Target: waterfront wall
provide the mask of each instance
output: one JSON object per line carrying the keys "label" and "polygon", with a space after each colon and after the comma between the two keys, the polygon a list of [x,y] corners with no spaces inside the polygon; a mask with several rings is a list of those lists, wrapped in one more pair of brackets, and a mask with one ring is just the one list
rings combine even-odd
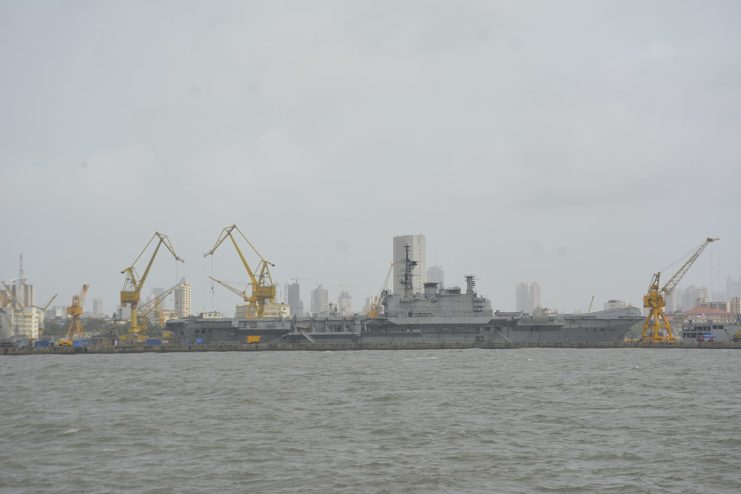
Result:
{"label": "waterfront wall", "polygon": [[443,343],[437,344],[415,343],[308,343],[218,344],[186,345],[181,344],[148,346],[144,345],[93,345],[86,347],[52,347],[46,348],[14,347],[0,348],[0,355],[56,355],[101,354],[154,353],[191,352],[272,351],[339,351],[362,350],[419,350],[442,349],[468,349],[472,348],[487,349],[552,348],[617,348],[706,349],[741,349],[741,342],[721,342],[653,343],[632,342],[604,343],[533,344],[485,343]]}

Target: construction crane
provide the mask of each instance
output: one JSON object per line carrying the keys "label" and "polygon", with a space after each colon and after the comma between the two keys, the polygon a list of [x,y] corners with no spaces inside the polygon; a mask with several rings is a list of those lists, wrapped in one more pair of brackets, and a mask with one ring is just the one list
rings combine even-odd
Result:
{"label": "construction crane", "polygon": [[164,300],[179,287],[183,284],[182,283],[178,283],[165,291],[142,304],[138,308],[138,318],[142,323],[142,329],[146,331],[148,324],[149,316],[154,310],[156,322],[159,324],[161,320],[161,305]]}
{"label": "construction crane", "polygon": [[212,276],[209,276],[210,279],[215,282],[239,296],[243,298],[246,303],[250,303],[251,295],[247,293],[247,289],[241,290],[233,286],[232,286],[225,282],[217,279]]}
{"label": "construction crane", "polygon": [[665,297],[672,293],[679,282],[709,244],[720,239],[712,238],[708,237],[694,252],[689,258],[663,287],[659,288],[660,282],[660,272],[654,273],[646,295],[644,295],[644,308],[649,309],[649,313],[645,320],[643,325],[642,336],[642,341],[663,342],[673,342],[675,338],[672,331],[671,324],[664,314],[665,302]]}
{"label": "construction crane", "polygon": [[89,288],[89,284],[83,284],[83,285],[79,294],[73,295],[71,304],[67,309],[67,313],[70,317],[67,330],[67,339],[71,340],[76,336],[81,336],[84,334],[83,327],[81,320],[81,316],[83,313],[83,308],[86,295]]}
{"label": "construction crane", "polygon": [[[276,291],[269,268],[276,266],[264,258],[236,225],[230,225],[223,229],[214,246],[204,256],[213,255],[218,248],[228,237],[231,241],[248,275],[252,293],[247,296],[246,292],[240,292],[220,281],[213,279],[218,283],[243,297],[248,306],[247,318],[262,318],[265,311],[265,305],[274,301]],[[252,270],[237,242],[233,235],[234,231],[238,232],[260,259],[256,272]]]}
{"label": "construction crane", "polygon": [[[138,326],[137,309],[140,299],[141,290],[147,278],[155,258],[161,246],[164,245],[170,252],[176,261],[185,262],[175,252],[174,248],[167,236],[156,231],[152,237],[134,261],[130,266],[120,272],[125,275],[124,285],[120,293],[121,304],[129,304],[131,309],[130,327],[129,332],[138,336],[142,329]],[[156,247],[151,257],[141,278],[137,278],[134,266],[151,244],[156,241]]]}
{"label": "construction crane", "polygon": [[390,277],[395,263],[391,262],[383,284],[381,289],[378,295],[373,298],[370,308],[367,314],[368,318],[376,318],[379,316],[381,307],[384,299],[388,292],[387,288]]}
{"label": "construction crane", "polygon": [[46,304],[42,307],[34,306],[35,307],[40,310],[41,310],[42,313],[46,311],[51,304],[56,298],[58,294],[54,294]]}

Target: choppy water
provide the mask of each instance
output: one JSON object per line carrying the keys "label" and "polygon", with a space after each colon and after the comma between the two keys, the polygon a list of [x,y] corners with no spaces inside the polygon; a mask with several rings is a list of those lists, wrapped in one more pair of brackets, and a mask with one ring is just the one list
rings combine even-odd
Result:
{"label": "choppy water", "polygon": [[35,356],[0,358],[0,492],[7,492],[408,492],[741,492],[741,352],[732,350],[562,349],[523,349],[519,350],[296,352]]}

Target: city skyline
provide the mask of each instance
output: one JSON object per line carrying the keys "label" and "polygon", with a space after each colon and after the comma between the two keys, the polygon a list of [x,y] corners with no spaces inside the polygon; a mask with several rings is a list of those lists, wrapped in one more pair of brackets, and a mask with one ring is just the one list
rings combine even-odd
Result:
{"label": "city skyline", "polygon": [[[723,279],[722,286],[726,289],[721,292],[711,289],[705,285],[698,285],[686,279],[703,279],[701,274],[694,278],[689,274],[667,298],[667,311],[671,312],[675,310],[688,310],[697,306],[690,301],[701,299],[706,302],[725,302],[730,303],[733,298],[741,296],[741,276],[719,275]],[[277,289],[276,303],[289,303],[281,298],[281,293],[286,293],[288,286],[298,284],[302,313],[306,313],[306,307],[312,308],[312,296],[315,289],[320,287],[328,292],[328,300],[332,300],[333,295],[329,295],[330,291],[320,283],[313,288],[305,287],[289,279],[286,283],[276,283]],[[228,316],[234,312],[236,306],[243,302],[234,297],[230,297],[231,301],[225,301],[223,306],[219,307],[206,306],[205,302],[200,305],[204,308],[198,311],[191,309],[192,313],[208,312],[213,309]],[[85,317],[98,314],[93,305],[103,306],[103,299],[99,297],[89,297],[84,301]],[[502,303],[498,305],[498,301],[492,300],[494,307],[503,310],[521,310],[517,300],[517,290],[524,283],[520,282],[510,303]],[[584,306],[575,305],[570,310],[557,307],[548,307],[561,312],[584,312],[591,301],[587,300]],[[111,310],[102,313],[108,316],[115,314],[121,315],[121,307],[117,296]],[[540,302],[540,284],[536,283],[526,283],[529,297],[533,285],[537,285],[537,296],[538,304],[525,311],[530,313]],[[36,293],[35,283],[30,282],[24,271],[24,284],[31,295]],[[57,298],[57,303],[50,306],[47,312],[54,310],[64,310],[68,305],[59,302],[65,299]],[[608,296],[602,299],[596,298],[592,305],[601,304],[616,298]],[[147,288],[151,294],[150,298],[157,293],[161,293],[164,289],[156,287]],[[335,297],[339,297],[342,292],[350,292],[345,289],[343,284],[339,284]],[[377,291],[362,296],[361,300],[377,295]],[[443,273],[442,267],[434,266],[436,275]],[[639,307],[643,305],[629,300],[623,300],[627,303]],[[362,307],[353,307],[356,312],[362,310]],[[175,300],[174,295],[170,295],[165,301],[171,299]],[[15,283],[18,278],[10,278],[11,282]],[[331,304],[338,308],[339,302]],[[127,308],[122,314],[128,314]],[[188,290],[188,298],[192,290]],[[3,286],[0,293],[5,291]],[[186,279],[181,277],[180,282]],[[173,306],[174,312],[178,310]],[[72,293],[67,298],[71,299]],[[716,295],[721,295],[720,300]],[[51,296],[44,299],[49,300]]]}

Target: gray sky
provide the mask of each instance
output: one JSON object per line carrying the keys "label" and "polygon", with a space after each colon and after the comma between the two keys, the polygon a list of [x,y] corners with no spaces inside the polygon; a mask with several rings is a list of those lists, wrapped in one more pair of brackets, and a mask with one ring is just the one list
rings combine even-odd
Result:
{"label": "gray sky", "polygon": [[[225,246],[211,259],[202,259],[224,226],[235,222],[276,266],[275,280],[301,277],[308,308],[308,290],[321,282],[335,300],[341,284],[353,295],[355,308],[380,288],[390,260],[393,235],[426,233],[429,261],[442,265],[449,285],[471,272],[480,276],[479,289],[498,308],[513,309],[516,282],[538,280],[544,304],[562,310],[586,309],[593,294],[599,307],[609,297],[640,304],[652,272],[666,267],[710,235],[722,237],[690,271],[684,281],[724,289],[726,275],[741,276],[741,3],[716,1],[451,2],[416,1],[260,2],[33,2],[4,0],[0,5],[0,202],[3,211],[0,280],[17,277],[18,253],[24,252],[27,276],[36,286],[38,304],[56,291],[65,305],[85,281],[91,283],[89,298],[100,297],[111,313],[124,279],[118,272],[132,261],[156,229],[168,234],[185,263],[179,266],[161,254],[144,291],[172,285],[182,275],[193,283],[193,310],[211,309],[209,273],[233,282],[245,279],[232,248]],[[236,297],[217,286],[215,308],[231,314]]]}

